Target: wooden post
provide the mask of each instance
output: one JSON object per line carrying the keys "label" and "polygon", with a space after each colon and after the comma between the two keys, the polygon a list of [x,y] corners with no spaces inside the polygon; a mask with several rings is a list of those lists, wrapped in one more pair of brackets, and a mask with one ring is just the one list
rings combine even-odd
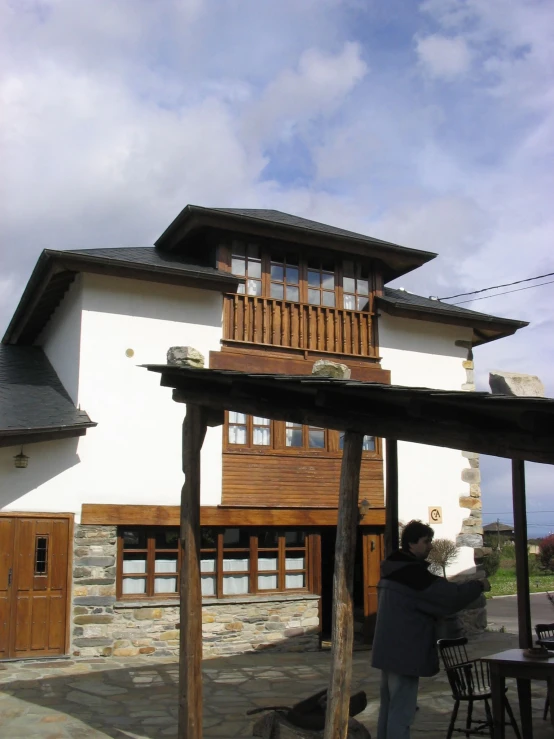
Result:
{"label": "wooden post", "polygon": [[519,647],[523,649],[532,647],[532,632],[529,589],[529,580],[526,503],[524,461],[513,459],[512,464],[514,528],[516,566]]}
{"label": "wooden post", "polygon": [[353,617],[353,582],[358,516],[358,500],[363,434],[346,430],[341,470],[333,588],[332,658],[325,723],[324,739],[346,739],[348,730],[349,704],[351,684],[353,637],[354,630]]}
{"label": "wooden post", "polygon": [[182,490],[180,516],[180,536],[182,552],[180,570],[180,627],[178,739],[202,739],[202,611],[200,568],[200,454],[206,431],[206,415],[203,408],[189,403],[183,426],[182,460],[185,480]]}
{"label": "wooden post", "polygon": [[396,439],[392,439],[386,438],[386,515],[385,538],[385,556],[387,557],[393,552],[399,549],[399,532],[398,509],[398,443]]}

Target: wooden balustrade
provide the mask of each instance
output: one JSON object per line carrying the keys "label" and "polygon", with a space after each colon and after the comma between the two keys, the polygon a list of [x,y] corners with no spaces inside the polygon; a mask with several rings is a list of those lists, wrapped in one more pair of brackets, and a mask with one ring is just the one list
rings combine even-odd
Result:
{"label": "wooden balustrade", "polygon": [[371,313],[318,305],[303,304],[285,300],[238,294],[229,294],[224,296],[224,336],[225,340],[340,354],[359,356],[373,356]]}

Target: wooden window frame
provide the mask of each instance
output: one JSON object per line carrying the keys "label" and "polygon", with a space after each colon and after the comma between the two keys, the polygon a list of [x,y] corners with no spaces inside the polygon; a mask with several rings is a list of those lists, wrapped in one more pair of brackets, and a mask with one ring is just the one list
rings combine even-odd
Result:
{"label": "wooden window frame", "polygon": [[[216,547],[202,548],[201,555],[211,554],[215,560],[215,571],[213,575],[216,580],[215,595],[202,597],[223,600],[234,598],[246,598],[259,595],[283,595],[313,592],[314,568],[313,554],[314,536],[319,535],[300,527],[268,527],[277,534],[278,547],[258,547],[258,538],[262,532],[269,530],[258,527],[243,527],[248,536],[248,547],[229,547],[224,545],[224,530],[242,527],[209,527],[216,532]],[[156,552],[175,552],[175,549],[155,549],[155,537],[157,531],[173,529],[177,527],[149,526],[119,526],[118,531],[116,595],[118,600],[151,602],[162,600],[179,600],[179,576],[182,552],[180,542],[177,551],[177,591],[173,593],[154,593],[154,578],[162,573],[155,573],[154,566]],[[123,578],[130,575],[123,573],[123,563],[124,553],[147,553],[145,574],[138,573],[133,577],[146,579],[146,594],[134,593],[123,594]],[[278,589],[264,589],[258,587],[258,557],[260,552],[278,551],[278,568],[276,572],[261,570],[262,574],[278,574]],[[223,594],[225,574],[234,574],[248,577],[248,592],[241,594]],[[248,570],[236,572],[223,572],[223,561],[228,553],[248,553],[249,565]],[[144,530],[147,547],[139,549],[124,549],[123,531],[136,529]],[[286,570],[286,557],[289,552],[301,553],[304,558],[304,568],[296,570]],[[286,574],[304,574],[304,588],[286,588]],[[302,531],[304,535],[304,546],[286,545],[286,532]],[[213,574],[204,572],[205,577]]]}

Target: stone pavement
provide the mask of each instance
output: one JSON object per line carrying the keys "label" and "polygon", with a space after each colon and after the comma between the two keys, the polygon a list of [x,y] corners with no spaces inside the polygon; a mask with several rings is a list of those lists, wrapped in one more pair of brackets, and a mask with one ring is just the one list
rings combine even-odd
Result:
{"label": "stone pavement", "polygon": [[[176,736],[178,667],[175,659],[143,657],[0,663],[0,739],[152,739]],[[274,654],[268,652],[205,660],[204,665],[204,739],[250,738],[254,719],[246,716],[247,709],[268,705],[290,705],[326,686],[330,662],[330,651],[308,653]],[[436,677],[421,681],[419,709],[411,736],[432,739],[444,739],[453,702],[443,673]],[[352,690],[365,689],[369,702],[366,711],[358,717],[370,730],[374,739],[378,708],[378,672],[369,666],[369,651],[355,651],[354,656],[354,676]],[[470,651],[473,658],[517,646],[516,637],[508,634],[487,633],[471,643]],[[535,739],[545,739],[554,735],[550,724],[541,720],[545,691],[543,683],[533,683]],[[517,715],[515,687],[510,685],[509,697]],[[506,736],[514,736],[509,729]]]}

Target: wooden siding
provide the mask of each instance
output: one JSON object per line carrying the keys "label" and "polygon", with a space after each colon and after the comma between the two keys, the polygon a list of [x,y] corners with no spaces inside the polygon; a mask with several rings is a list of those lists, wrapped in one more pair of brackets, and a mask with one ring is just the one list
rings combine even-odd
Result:
{"label": "wooden siding", "polygon": [[[341,465],[341,457],[322,457],[298,455],[263,455],[227,453],[223,456],[223,483],[222,504],[230,506],[291,507],[319,506],[337,508]],[[380,459],[362,459],[359,500],[367,499],[372,507],[380,508],[384,507],[383,465]]]}
{"label": "wooden siding", "polygon": [[350,310],[328,306],[297,303],[285,300],[237,294],[224,295],[224,340],[245,343],[365,357],[375,357],[376,353],[372,336],[372,314],[368,312]]}

